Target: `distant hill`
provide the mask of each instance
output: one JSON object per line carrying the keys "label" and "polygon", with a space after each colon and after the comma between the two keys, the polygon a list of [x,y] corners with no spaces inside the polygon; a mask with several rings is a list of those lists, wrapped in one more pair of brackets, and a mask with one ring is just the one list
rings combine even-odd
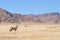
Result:
{"label": "distant hill", "polygon": [[52,12],[47,14],[43,14],[35,15],[33,14],[23,15],[15,13],[11,13],[1,8],[0,9],[0,24],[1,22],[10,23],[15,23],[28,22],[41,23],[60,23],[60,14],[57,12]]}

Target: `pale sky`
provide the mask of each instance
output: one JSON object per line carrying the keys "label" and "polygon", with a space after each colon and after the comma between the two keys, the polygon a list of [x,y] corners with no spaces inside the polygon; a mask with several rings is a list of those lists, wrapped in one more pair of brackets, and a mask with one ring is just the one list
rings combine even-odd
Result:
{"label": "pale sky", "polygon": [[46,13],[55,12],[59,12],[60,14],[60,0],[0,0],[0,8],[2,8],[9,11],[10,12],[14,13],[27,14],[39,14]]}

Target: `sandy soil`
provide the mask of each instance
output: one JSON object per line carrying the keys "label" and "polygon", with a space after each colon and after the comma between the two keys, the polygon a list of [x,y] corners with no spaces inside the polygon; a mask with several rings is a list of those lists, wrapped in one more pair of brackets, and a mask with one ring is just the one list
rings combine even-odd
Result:
{"label": "sandy soil", "polygon": [[[1,24],[0,25],[0,40],[60,40],[60,24],[20,24],[14,23],[16,24],[8,23],[3,23]],[[19,26],[17,30],[18,31],[14,31],[14,29],[11,33],[9,30],[12,25],[12,27],[16,26],[17,24]],[[26,25],[27,25],[27,27],[23,27]]]}

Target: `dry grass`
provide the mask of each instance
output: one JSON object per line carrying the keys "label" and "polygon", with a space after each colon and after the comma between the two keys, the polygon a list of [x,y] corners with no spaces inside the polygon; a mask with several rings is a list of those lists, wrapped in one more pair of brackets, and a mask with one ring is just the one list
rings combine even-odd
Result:
{"label": "dry grass", "polygon": [[[16,24],[6,23],[8,24],[3,23],[5,24],[0,24],[0,40],[60,40],[60,24]],[[17,25],[19,26],[16,32],[14,31],[10,32],[9,30],[11,26],[14,26]],[[24,27],[24,25],[27,25],[27,27]]]}

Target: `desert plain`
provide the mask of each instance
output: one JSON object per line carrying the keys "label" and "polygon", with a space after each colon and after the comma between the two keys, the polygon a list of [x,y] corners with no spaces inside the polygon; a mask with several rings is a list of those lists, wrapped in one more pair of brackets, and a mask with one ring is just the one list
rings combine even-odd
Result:
{"label": "desert plain", "polygon": [[[29,23],[31,24],[27,23],[1,23],[0,26],[0,40],[60,40],[60,24],[41,24],[37,23],[39,24]],[[14,26],[18,25],[18,28],[15,32],[14,30],[10,32],[10,30],[9,32],[10,27],[16,27]],[[26,24],[27,27],[25,27]]]}

